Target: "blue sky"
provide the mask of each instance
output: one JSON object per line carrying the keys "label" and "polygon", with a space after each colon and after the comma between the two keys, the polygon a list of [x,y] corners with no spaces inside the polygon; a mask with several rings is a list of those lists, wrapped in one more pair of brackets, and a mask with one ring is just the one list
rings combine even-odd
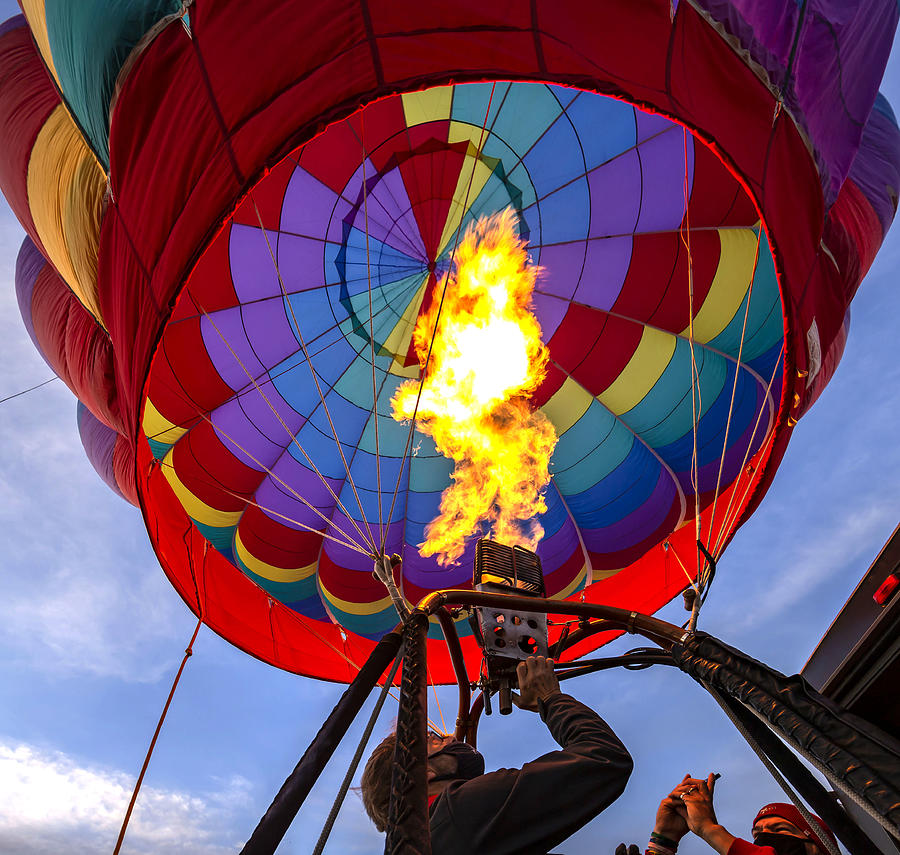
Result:
{"label": "blue sky", "polygon": [[[139,512],[108,491],[87,462],[78,439],[74,399],[61,381],[0,405],[0,738],[0,851],[28,854],[111,852],[136,774],[195,620],[168,584],[148,543]],[[853,305],[850,340],[840,369],[814,408],[798,425],[782,466],[763,505],[730,545],[701,618],[701,628],[788,673],[797,672],[900,518],[900,447],[897,436],[900,353],[896,328],[900,230],[891,232]],[[152,760],[123,852],[217,855],[238,850],[339,695],[342,688],[280,672],[237,651],[208,630],[201,631]],[[709,697],[684,674],[660,669],[606,673],[567,685],[609,720],[634,754],[636,769],[624,797],[562,847],[567,854],[611,852],[620,839],[644,844],[658,801],[685,773],[722,772],[717,798],[720,820],[736,834],[746,833],[756,807],[781,793]],[[23,231],[4,204],[0,216],[0,398],[46,380],[51,374],[26,335],[15,300],[13,271]],[[553,745],[538,717],[517,711],[511,718],[484,718],[479,739],[489,768],[522,763]],[[364,715],[324,775],[280,851],[303,853],[310,851],[357,740]],[[326,852],[381,852],[382,843],[351,793]],[[892,104],[900,106],[900,60],[894,57],[882,87]],[[440,693],[448,727],[456,706],[453,691]],[[389,730],[397,705],[390,701],[375,734]],[[18,12],[12,0],[0,0],[0,20]],[[708,852],[700,841],[685,840],[682,852]],[[674,603],[661,616],[682,622],[680,603]]]}

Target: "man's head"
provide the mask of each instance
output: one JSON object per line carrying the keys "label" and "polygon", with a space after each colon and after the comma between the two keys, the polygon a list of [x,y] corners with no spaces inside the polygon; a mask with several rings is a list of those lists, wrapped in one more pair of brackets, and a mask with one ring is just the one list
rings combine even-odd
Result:
{"label": "man's head", "polygon": [[[829,851],[824,841],[827,837],[837,848],[837,842],[832,833],[820,818],[814,817],[816,828],[810,825],[794,805],[783,803],[772,803],[761,808],[754,820],[752,830],[753,840],[761,845],[772,845],[779,854],[789,855],[791,850],[801,854],[800,846],[806,855],[828,855]],[[797,840],[797,844],[792,844],[788,837]]]}
{"label": "man's head", "polygon": [[[430,796],[439,792],[454,780],[468,780],[484,772],[484,762],[482,756],[470,746],[459,742],[451,735],[445,737],[429,730],[427,747],[428,755],[427,777]],[[387,827],[394,753],[396,744],[396,733],[391,733],[373,751],[364,769],[361,781],[361,792],[365,810],[379,831],[385,831]]]}

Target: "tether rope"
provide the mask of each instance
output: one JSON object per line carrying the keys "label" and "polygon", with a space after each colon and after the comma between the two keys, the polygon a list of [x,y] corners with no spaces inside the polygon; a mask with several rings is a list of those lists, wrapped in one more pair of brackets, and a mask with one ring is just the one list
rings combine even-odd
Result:
{"label": "tether rope", "polygon": [[33,386],[13,394],[0,399],[0,404],[4,403],[8,401],[28,393],[44,386],[60,378],[54,376]]}
{"label": "tether rope", "polygon": [[402,644],[395,658],[390,672],[385,681],[350,764],[336,796],[319,838],[313,851],[313,855],[320,855],[324,849],[365,749],[371,736],[373,730],[391,688],[395,676],[403,657],[403,648]]}
{"label": "tether rope", "polygon": [[118,855],[147,769],[154,749],[176,689],[186,664],[192,653],[192,648],[203,622],[202,614],[198,620],[175,677],[152,738],[136,782],[119,834],[114,850],[112,855]]}

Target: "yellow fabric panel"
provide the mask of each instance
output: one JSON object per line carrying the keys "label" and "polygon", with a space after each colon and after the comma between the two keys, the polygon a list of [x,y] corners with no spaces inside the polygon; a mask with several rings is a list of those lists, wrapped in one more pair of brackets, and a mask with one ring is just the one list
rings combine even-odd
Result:
{"label": "yellow fabric panel", "polygon": [[[738,311],[749,289],[755,270],[754,264],[758,242],[756,233],[751,229],[718,229],[721,247],[719,264],[708,294],[693,323],[693,337],[696,342],[709,342],[722,332]],[[687,338],[690,328],[684,330],[683,335]]]}
{"label": "yellow fabric panel", "polygon": [[409,127],[428,122],[448,119],[450,115],[453,87],[449,86],[432,87],[424,91],[405,93],[401,96],[406,124]]}
{"label": "yellow fabric panel", "polygon": [[631,359],[617,378],[597,399],[615,415],[620,415],[630,410],[644,398],[660,377],[671,359],[676,347],[676,337],[669,333],[645,326],[640,341]]}
{"label": "yellow fabric panel", "polygon": [[558,435],[561,435],[579,420],[593,401],[593,397],[587,391],[571,378],[567,377],[560,389],[540,408],[555,427]]}
{"label": "yellow fabric panel", "polygon": [[389,595],[377,601],[364,603],[359,603],[342,600],[328,591],[321,583],[321,578],[319,584],[319,589],[324,596],[337,610],[350,614],[361,615],[369,615],[378,613],[392,606],[392,601]]}
{"label": "yellow fabric panel", "polygon": [[315,563],[305,567],[291,569],[281,568],[265,563],[251,554],[242,543],[239,531],[236,531],[234,543],[236,553],[248,568],[257,575],[272,581],[282,583],[296,582],[308,578],[314,574],[317,566]]}
{"label": "yellow fabric panel", "polygon": [[97,291],[97,258],[101,215],[106,183],[104,174],[63,106],[59,105],[51,114],[37,136],[28,165],[27,183],[28,203],[37,231],[53,265],[84,306],[102,324]]}
{"label": "yellow fabric panel", "polygon": [[45,0],[20,0],[20,4],[45,65],[53,77],[59,89],[62,89],[49,44],[49,40],[46,23]]}
{"label": "yellow fabric panel", "polygon": [[173,444],[187,432],[187,428],[176,425],[167,419],[156,409],[151,400],[147,398],[145,402],[142,428],[145,435],[150,439],[167,444]]}
{"label": "yellow fabric panel", "polygon": [[481,129],[469,124],[452,121],[448,137],[451,144],[467,140],[469,144],[466,158],[460,173],[443,232],[439,243],[438,254],[442,254],[464,218],[468,207],[472,204],[492,175],[492,170],[481,160],[477,158],[478,146],[482,136]]}
{"label": "yellow fabric panel", "polygon": [[384,352],[396,355],[389,370],[392,374],[405,377],[418,377],[419,367],[417,362],[409,366],[404,366],[403,361],[410,345],[415,325],[423,300],[428,279],[426,274],[420,287],[382,346]]}
{"label": "yellow fabric panel", "polygon": [[592,576],[592,581],[595,582],[612,577],[621,571],[622,567],[618,569],[606,570],[602,570],[594,569]]}
{"label": "yellow fabric panel", "polygon": [[576,591],[587,573],[587,566],[583,565],[574,579],[562,590],[554,595],[554,599],[564,599],[568,597]]}
{"label": "yellow fabric panel", "polygon": [[174,451],[170,450],[162,462],[162,471],[166,479],[186,513],[193,519],[202,524],[218,528],[226,528],[236,525],[239,521],[243,511],[221,511],[210,506],[195,496],[181,481],[172,463]]}

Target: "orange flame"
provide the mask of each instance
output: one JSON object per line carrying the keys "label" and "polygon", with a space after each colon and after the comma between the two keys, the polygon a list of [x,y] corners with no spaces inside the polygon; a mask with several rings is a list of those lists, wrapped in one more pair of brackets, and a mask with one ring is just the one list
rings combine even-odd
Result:
{"label": "orange flame", "polygon": [[529,307],[539,268],[529,265],[524,241],[518,237],[511,208],[469,226],[456,253],[455,270],[445,276],[443,306],[438,298],[420,317],[414,331],[414,344],[425,381],[409,380],[400,386],[392,399],[393,417],[399,421],[417,417],[420,429],[432,437],[439,451],[456,462],[451,485],[442,493],[439,516],[426,527],[426,541],[419,546],[422,556],[435,555],[443,566],[455,562],[463,552],[466,539],[480,529],[480,522],[489,522],[493,539],[534,549],[543,535],[543,527],[532,518],[546,510],[543,491],[549,481],[549,459],[557,440],[555,428],[541,411],[532,411],[527,400],[545,377],[549,352],[541,340],[541,327]]}

